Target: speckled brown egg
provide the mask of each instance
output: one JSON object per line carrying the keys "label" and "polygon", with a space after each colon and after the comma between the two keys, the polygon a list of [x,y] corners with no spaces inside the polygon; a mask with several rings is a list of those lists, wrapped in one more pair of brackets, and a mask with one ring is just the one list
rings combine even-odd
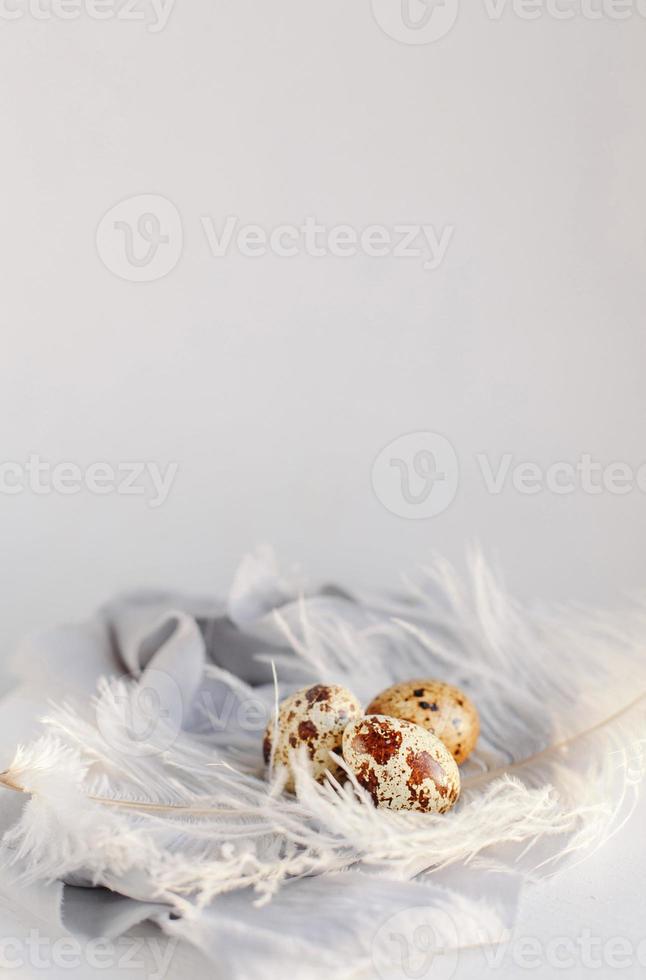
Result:
{"label": "speckled brown egg", "polygon": [[[290,758],[301,746],[305,746],[312,763],[314,777],[321,782],[327,770],[340,777],[344,771],[330,759],[330,751],[341,752],[343,732],[348,723],[362,716],[363,712],[360,703],[351,692],[339,685],[318,685],[297,691],[283,701],[279,707],[276,745],[273,754],[274,770],[282,766],[291,771]],[[264,760],[268,766],[272,760],[272,745],[276,726],[273,718],[265,730],[263,745]],[[294,782],[290,773],[284,788],[293,792]]]}
{"label": "speckled brown egg", "polygon": [[480,732],[478,712],[469,698],[457,687],[435,680],[423,679],[397,684],[378,694],[366,709],[366,714],[381,714],[409,721],[424,728],[438,737],[450,751],[458,764],[463,763],[474,749]]}
{"label": "speckled brown egg", "polygon": [[369,715],[348,725],[343,736],[343,756],[361,786],[368,790],[376,806],[389,809],[444,813],[456,804],[460,791],[460,775],[455,761],[441,741],[425,729],[407,721],[381,715]]}

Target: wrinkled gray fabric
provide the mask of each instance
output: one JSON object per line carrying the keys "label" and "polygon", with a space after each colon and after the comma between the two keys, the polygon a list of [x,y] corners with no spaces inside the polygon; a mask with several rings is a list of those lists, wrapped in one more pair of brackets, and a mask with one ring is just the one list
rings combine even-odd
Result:
{"label": "wrinkled gray fabric", "polygon": [[[254,686],[271,683],[272,675],[269,659],[279,653],[293,661],[293,680],[301,679],[303,667],[270,618],[273,610],[280,610],[292,624],[297,620],[299,613],[296,603],[281,594],[279,604],[271,608],[250,599],[245,605],[240,599],[228,612],[212,603],[210,610],[206,601],[196,601],[180,595],[153,593],[137,593],[130,595],[123,595],[104,607],[102,615],[112,641],[115,656],[121,660],[129,673],[137,677],[170,639],[175,628],[173,613],[180,609],[193,618],[201,634],[204,658]],[[337,613],[340,604],[346,617],[352,600],[348,593],[334,586],[329,586],[307,600],[320,612]],[[370,618],[356,607],[358,622],[369,622]],[[288,669],[288,679],[292,678]]]}
{"label": "wrinkled gray fabric", "polygon": [[[291,976],[313,980],[328,980],[332,977],[372,977],[376,975],[374,965],[375,939],[399,927],[396,920],[389,926],[392,916],[410,915],[410,909],[441,908],[448,895],[440,883],[403,882],[374,878],[357,870],[319,878],[306,878],[287,883],[269,905],[258,907],[253,902],[254,896],[247,890],[224,895],[212,908],[195,920],[164,922],[164,929],[168,934],[187,937],[212,960],[217,963],[223,977],[237,977],[254,980]],[[499,918],[499,931],[494,934],[478,931],[482,926],[465,915],[461,921],[449,920],[449,936],[437,935],[438,944],[455,942],[457,946],[471,946],[483,942],[497,943],[513,923],[508,910],[515,907],[519,890],[519,879],[513,876],[473,874],[472,886],[488,889],[492,893],[491,909]],[[442,976],[441,967],[438,973],[395,973],[394,976]]]}

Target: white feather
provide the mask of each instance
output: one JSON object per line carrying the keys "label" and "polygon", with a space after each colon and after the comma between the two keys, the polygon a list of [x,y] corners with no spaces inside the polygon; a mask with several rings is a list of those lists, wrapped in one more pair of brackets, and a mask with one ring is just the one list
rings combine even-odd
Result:
{"label": "white feather", "polygon": [[[562,858],[589,853],[620,828],[631,810],[644,769],[646,665],[646,608],[642,602],[613,615],[575,608],[526,609],[510,597],[477,553],[464,583],[443,561],[435,562],[415,589],[414,601],[368,600],[362,625],[357,625],[356,606],[349,602],[347,617],[316,600],[301,599],[273,614],[273,624],[304,662],[305,673],[325,682],[342,682],[366,700],[387,684],[417,676],[439,677],[464,687],[480,709],[483,735],[478,751],[463,770],[463,792],[458,808],[444,816],[378,811],[351,775],[343,786],[330,778],[323,786],[312,780],[306,759],[295,760],[297,796],[288,796],[262,778],[259,734],[237,732],[231,740],[181,733],[175,738],[158,725],[142,755],[123,752],[125,722],[138,712],[138,682],[121,680],[102,681],[93,711],[60,707],[46,719],[47,733],[29,748],[20,748],[4,782],[31,795],[20,820],[5,839],[33,876],[48,878],[84,877],[139,897],[162,899],[181,909],[206,906],[216,896],[251,884],[265,902],[288,877],[336,872],[355,864],[401,879],[462,862],[538,873],[551,872]],[[221,670],[210,670],[238,696],[258,693]]]}

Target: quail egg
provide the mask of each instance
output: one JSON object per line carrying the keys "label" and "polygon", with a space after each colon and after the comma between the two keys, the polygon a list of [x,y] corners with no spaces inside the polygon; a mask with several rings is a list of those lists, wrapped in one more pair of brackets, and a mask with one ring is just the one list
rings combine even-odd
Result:
{"label": "quail egg", "polygon": [[463,763],[474,749],[480,730],[479,716],[474,704],[459,688],[436,680],[424,679],[397,684],[378,694],[366,709],[366,714],[380,714],[409,721],[426,729],[438,737],[452,754],[458,764]]}
{"label": "quail egg", "polygon": [[[341,686],[317,684],[311,687],[299,690],[284,700],[279,707],[277,726],[273,718],[266,728],[263,741],[263,754],[266,765],[272,762],[275,769],[285,767],[288,771],[285,789],[293,792],[294,784],[290,761],[292,756],[301,746],[305,746],[312,764],[313,775],[320,782],[327,770],[340,777],[344,772],[332,761],[329,752],[341,750],[343,732],[348,723],[362,716],[363,712],[360,703],[351,692]],[[275,731],[277,735],[275,747],[273,743]]]}
{"label": "quail egg", "polygon": [[460,791],[460,777],[458,768],[451,754],[440,740],[430,732],[408,721],[382,715],[373,714],[349,723],[343,735],[343,757],[361,785],[368,790],[376,807],[439,813],[449,811],[457,802]]}

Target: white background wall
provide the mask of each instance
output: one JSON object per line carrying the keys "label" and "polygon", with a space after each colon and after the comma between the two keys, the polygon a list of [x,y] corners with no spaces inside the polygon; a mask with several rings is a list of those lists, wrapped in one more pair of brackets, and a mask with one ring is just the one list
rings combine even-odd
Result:
{"label": "white background wall", "polygon": [[[0,494],[2,637],[5,651],[25,629],[84,614],[114,590],[141,583],[222,590],[242,553],[263,540],[316,576],[340,578],[349,584],[390,585],[436,548],[457,561],[473,539],[496,555],[520,593],[608,601],[646,582],[644,494],[488,494],[474,461],[475,452],[550,463],[590,454],[607,464],[618,459],[636,467],[646,459],[644,437],[645,63],[646,9],[625,19],[523,19],[511,10],[492,20],[481,0],[465,0],[453,30],[433,44],[406,44],[385,34],[365,1],[177,0],[164,30],[151,32],[152,9],[138,0],[147,21],[38,19],[24,6],[18,20],[0,19],[2,166],[1,460],[23,462],[30,453],[52,462],[176,461],[180,468],[169,499],[158,509],[132,495]],[[443,263],[433,272],[415,258],[210,255],[200,218],[209,215],[219,230],[227,215],[268,228],[313,216],[326,226],[419,223],[455,228]],[[389,513],[373,492],[370,467],[382,447],[403,433],[421,430],[444,433],[459,454],[461,477],[455,502],[435,518],[410,521]],[[177,265],[163,278],[143,284],[108,272],[94,244],[100,218],[117,202],[143,194],[163,195],[181,215],[184,244]]]}

